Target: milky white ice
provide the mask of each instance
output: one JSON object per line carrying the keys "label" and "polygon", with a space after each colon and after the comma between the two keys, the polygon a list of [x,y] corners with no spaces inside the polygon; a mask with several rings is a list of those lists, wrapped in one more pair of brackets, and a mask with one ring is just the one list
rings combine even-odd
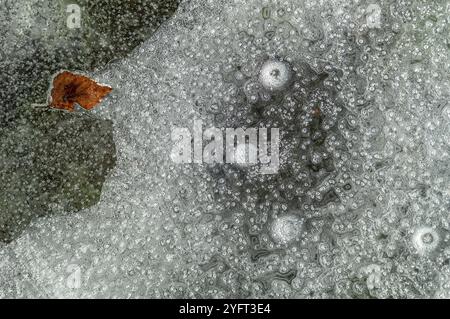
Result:
{"label": "milky white ice", "polygon": [[295,240],[299,238],[301,234],[301,230],[303,225],[303,221],[296,216],[292,215],[281,216],[276,218],[273,222],[272,227],[272,235],[275,240],[280,243],[286,244]]}
{"label": "milky white ice", "polygon": [[292,71],[289,65],[285,62],[280,61],[272,59],[267,61],[262,65],[259,76],[260,81],[264,88],[271,91],[276,91],[281,90],[286,87],[291,79],[292,75]]}
{"label": "milky white ice", "polygon": [[420,255],[425,255],[432,252],[438,246],[440,239],[438,233],[434,229],[424,226],[426,227],[421,227],[417,229],[414,233],[412,238],[414,247]]}

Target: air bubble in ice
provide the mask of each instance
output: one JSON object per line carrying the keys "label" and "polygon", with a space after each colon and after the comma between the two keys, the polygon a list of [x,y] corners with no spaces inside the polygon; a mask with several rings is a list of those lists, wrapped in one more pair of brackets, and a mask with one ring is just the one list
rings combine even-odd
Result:
{"label": "air bubble in ice", "polygon": [[439,242],[439,236],[437,232],[433,228],[426,226],[420,227],[416,229],[412,237],[413,244],[417,252],[421,255],[425,255],[431,252],[438,246]]}
{"label": "air bubble in ice", "polygon": [[272,91],[277,91],[282,90],[288,85],[290,81],[292,76],[292,72],[291,68],[288,63],[272,59],[270,59],[263,64],[260,71],[259,78],[260,82],[265,89]]}

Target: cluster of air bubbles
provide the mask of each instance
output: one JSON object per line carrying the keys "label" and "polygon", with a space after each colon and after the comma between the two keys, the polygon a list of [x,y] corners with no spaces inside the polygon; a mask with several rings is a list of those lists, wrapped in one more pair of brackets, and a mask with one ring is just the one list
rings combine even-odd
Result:
{"label": "cluster of air bubbles", "polygon": [[285,215],[277,217],[273,220],[271,227],[271,234],[275,241],[282,244],[287,244],[299,239],[303,225],[303,221],[295,215],[289,214],[291,215]]}
{"label": "cluster of air bubbles", "polygon": [[245,143],[238,143],[235,150],[234,154],[236,163],[243,166],[250,165],[256,163],[257,163],[258,147],[255,143],[249,142]]}

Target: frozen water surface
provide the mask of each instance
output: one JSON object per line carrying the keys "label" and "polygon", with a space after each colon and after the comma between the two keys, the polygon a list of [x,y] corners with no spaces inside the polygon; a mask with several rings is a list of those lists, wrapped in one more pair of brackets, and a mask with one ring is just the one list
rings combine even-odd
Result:
{"label": "frozen water surface", "polygon": [[[182,2],[176,13],[130,55],[89,75],[113,88],[112,94],[92,113],[100,119],[112,121],[117,163],[106,179],[98,203],[77,213],[66,212],[35,219],[17,239],[0,247],[0,297],[191,297],[382,298],[449,297],[450,256],[449,239],[450,177],[449,170],[449,5],[447,1],[326,1],[195,0]],[[251,166],[227,164],[176,164],[170,160],[172,128],[178,127],[192,128],[195,119],[202,119],[204,127],[278,127],[281,133],[280,166],[277,174],[260,174]]]}

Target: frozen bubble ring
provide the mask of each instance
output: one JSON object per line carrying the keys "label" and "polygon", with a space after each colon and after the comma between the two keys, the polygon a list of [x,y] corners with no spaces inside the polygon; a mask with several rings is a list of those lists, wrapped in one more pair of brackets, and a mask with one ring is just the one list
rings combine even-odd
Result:
{"label": "frozen bubble ring", "polygon": [[259,80],[262,86],[266,89],[272,91],[279,91],[285,89],[289,83],[292,77],[292,71],[290,66],[288,63],[273,59],[270,59],[263,64],[260,71],[259,76]]}
{"label": "frozen bubble ring", "polygon": [[417,251],[417,253],[421,255],[425,255],[435,250],[439,243],[439,236],[437,232],[433,228],[426,226],[420,227],[416,229],[412,237],[412,241],[414,246]]}

